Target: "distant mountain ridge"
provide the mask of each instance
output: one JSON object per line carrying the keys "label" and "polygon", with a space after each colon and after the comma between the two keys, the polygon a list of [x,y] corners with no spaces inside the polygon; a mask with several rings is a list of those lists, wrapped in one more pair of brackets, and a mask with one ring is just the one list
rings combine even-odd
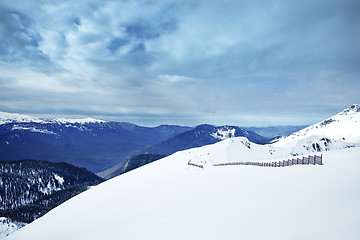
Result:
{"label": "distant mountain ridge", "polygon": [[107,121],[90,118],[76,119],[57,118],[53,119],[38,118],[27,115],[26,115],[14,113],[1,112],[0,110],[0,124],[13,123],[17,122],[18,123],[31,123],[29,122],[38,123],[64,123],[62,124],[69,123],[102,123],[107,122]]}
{"label": "distant mountain ridge", "polygon": [[129,123],[119,122],[111,122],[89,118],[83,119],[42,119],[24,115],[0,112],[0,160],[38,159],[56,162],[63,161],[80,167],[84,167],[93,172],[99,172],[104,170],[117,164],[130,154],[135,151],[149,145],[155,144],[193,128],[173,125],[162,125],[155,127],[144,127]]}
{"label": "distant mountain ridge", "polygon": [[245,129],[250,130],[262,136],[269,138],[276,138],[290,135],[291,134],[304,128],[309,127],[306,125],[302,125],[298,126],[278,126],[258,127],[244,127]]}
{"label": "distant mountain ridge", "polygon": [[174,153],[174,152],[196,147],[200,147],[206,145],[215,143],[220,141],[226,139],[234,137],[245,137],[249,139],[249,141],[256,143],[265,143],[268,139],[253,132],[239,127],[226,125],[217,127],[212,125],[204,124],[198,126],[191,130],[181,133],[176,136],[172,138],[167,139],[160,143],[152,146],[148,146],[139,152],[142,153],[161,154],[168,155]]}

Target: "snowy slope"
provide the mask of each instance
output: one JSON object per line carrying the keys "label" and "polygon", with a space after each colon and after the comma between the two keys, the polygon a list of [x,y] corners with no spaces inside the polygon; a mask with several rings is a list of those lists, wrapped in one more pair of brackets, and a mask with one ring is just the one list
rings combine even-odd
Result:
{"label": "snowy slope", "polygon": [[315,136],[321,136],[331,138],[337,140],[343,140],[349,142],[360,142],[360,105],[355,104],[342,111],[338,114],[319,123],[310,126],[299,131],[294,133],[286,138],[282,139],[273,145],[279,146],[286,145],[292,145],[296,144],[300,140],[308,137]]}
{"label": "snowy slope", "polygon": [[[205,147],[201,148],[182,151],[143,167],[109,180],[66,202],[41,218],[10,235],[7,239],[47,240],[78,239],[145,239],[292,239],[349,239],[360,239],[360,232],[358,227],[360,223],[360,183],[358,175],[360,167],[360,148],[338,150],[323,152],[324,166],[297,166],[282,168],[266,168],[249,166],[210,167],[203,170],[187,164],[189,160],[201,154]],[[220,161],[227,154],[232,154],[236,149],[227,149],[226,140],[212,146],[217,154],[212,156],[212,161]]]}

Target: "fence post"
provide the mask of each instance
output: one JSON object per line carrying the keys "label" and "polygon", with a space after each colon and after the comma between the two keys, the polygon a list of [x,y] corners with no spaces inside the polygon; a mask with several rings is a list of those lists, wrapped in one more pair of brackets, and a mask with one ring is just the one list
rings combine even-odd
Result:
{"label": "fence post", "polygon": [[322,153],[320,157],[321,158],[320,161],[322,166],[323,164],[322,157]]}

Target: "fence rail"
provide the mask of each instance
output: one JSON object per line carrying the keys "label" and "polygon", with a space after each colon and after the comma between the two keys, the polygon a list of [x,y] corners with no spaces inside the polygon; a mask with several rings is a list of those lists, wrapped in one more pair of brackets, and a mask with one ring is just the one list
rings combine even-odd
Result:
{"label": "fence rail", "polygon": [[[296,165],[323,165],[322,159],[322,155],[319,156],[315,155],[314,156],[310,155],[308,157],[296,158],[286,160],[269,162],[240,162],[222,163],[212,165],[214,166],[219,166],[240,165],[248,165],[266,167],[282,167]],[[194,164],[189,162],[188,164],[191,165],[196,165],[197,167],[201,166],[202,169],[203,167],[204,166]]]}

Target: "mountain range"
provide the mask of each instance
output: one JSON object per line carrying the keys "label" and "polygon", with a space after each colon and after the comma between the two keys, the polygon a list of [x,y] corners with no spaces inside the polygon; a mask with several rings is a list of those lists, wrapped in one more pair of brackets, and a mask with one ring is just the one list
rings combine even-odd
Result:
{"label": "mountain range", "polygon": [[23,115],[0,112],[0,160],[13,160],[30,159],[45,160],[55,162],[66,162],[80,167],[84,167],[93,172],[97,173],[115,165],[122,161],[134,151],[138,150],[146,146],[158,143],[164,140],[191,129],[190,127],[167,125],[161,125],[157,127],[144,127],[122,122],[110,122],[88,118],[86,119],[41,119]]}
{"label": "mountain range", "polygon": [[[6,240],[41,239],[112,239],[120,237],[127,239],[293,239],[356,239],[360,237],[358,229],[359,217],[360,185],[358,174],[360,166],[359,127],[359,105],[353,105],[333,117],[299,131],[275,143],[263,145],[251,142],[245,137],[228,138],[213,144],[181,151],[111,179],[71,199],[32,223],[9,236]],[[219,166],[214,163],[258,161],[268,161],[309,155],[323,154],[323,165],[299,165],[288,167]],[[202,169],[195,165],[202,164]]]}
{"label": "mountain range", "polygon": [[93,172],[99,173],[101,177],[108,179],[128,171],[128,166],[141,166],[145,163],[157,160],[161,156],[165,156],[183,150],[215,143],[228,138],[243,136],[254,143],[266,144],[269,139],[254,132],[259,132],[271,137],[280,134],[289,134],[292,130],[300,128],[300,126],[292,126],[257,128],[243,128],[227,125],[218,127],[206,124],[200,125],[194,128],[174,125],[161,125],[153,128],[138,126],[134,124],[122,122],[109,122],[90,118],[80,119],[42,119],[24,115],[0,112],[0,160],[12,160],[29,159],[48,160],[54,162],[64,161],[80,167],[84,167]]}

